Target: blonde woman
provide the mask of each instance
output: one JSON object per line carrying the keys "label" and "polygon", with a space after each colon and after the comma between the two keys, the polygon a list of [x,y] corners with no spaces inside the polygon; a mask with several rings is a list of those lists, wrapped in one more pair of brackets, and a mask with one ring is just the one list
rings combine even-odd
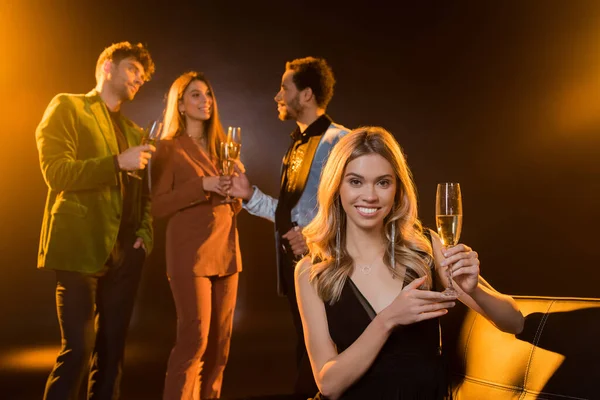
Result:
{"label": "blonde woman", "polygon": [[177,313],[177,339],[169,359],[164,391],[164,400],[219,398],[224,372],[228,357],[238,282],[238,273],[242,269],[235,215],[241,210],[241,201],[222,203],[232,178],[219,175],[217,148],[224,135],[213,90],[207,79],[201,73],[187,72],[175,80],[168,94],[164,120],[165,128],[152,163],[152,210],[155,217],[169,217],[166,235],[166,251],[167,271]]}
{"label": "blonde woman", "polygon": [[523,326],[523,317],[513,299],[494,290],[479,274],[478,254],[464,244],[444,249],[435,232],[423,229],[417,215],[417,197],[413,181],[401,149],[390,133],[380,127],[363,127],[355,130],[341,139],[334,148],[324,169],[318,193],[319,209],[317,216],[304,230],[310,252],[296,267],[296,289],[310,361],[321,395],[331,399],[443,399],[447,393],[446,377],[441,358],[439,320],[454,305],[457,298],[444,296],[439,292],[448,285],[444,272],[451,264],[459,300],[481,314],[503,331],[519,333]]}

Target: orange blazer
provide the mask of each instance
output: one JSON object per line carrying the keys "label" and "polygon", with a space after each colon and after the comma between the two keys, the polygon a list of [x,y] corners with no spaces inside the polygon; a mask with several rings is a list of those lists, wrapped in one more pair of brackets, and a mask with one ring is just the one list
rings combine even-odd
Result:
{"label": "orange blazer", "polygon": [[185,134],[174,138],[159,141],[156,152],[152,158],[151,173],[152,188],[151,193],[153,215],[158,218],[169,217],[166,234],[166,255],[167,273],[169,277],[184,276],[222,276],[241,271],[242,267],[236,220],[236,215],[241,209],[241,200],[228,204],[223,204],[224,197],[212,192],[205,192],[201,183],[204,177],[219,175],[217,166],[210,159],[208,154]]}

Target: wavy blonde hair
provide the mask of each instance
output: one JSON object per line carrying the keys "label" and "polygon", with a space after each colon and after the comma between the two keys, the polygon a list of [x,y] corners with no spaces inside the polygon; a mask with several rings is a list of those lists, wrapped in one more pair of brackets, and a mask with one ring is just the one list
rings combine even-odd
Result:
{"label": "wavy blonde hair", "polygon": [[216,97],[211,84],[202,73],[191,71],[183,74],[176,79],[171,86],[168,93],[164,113],[164,125],[161,139],[171,139],[183,134],[185,131],[185,117],[180,114],[178,110],[179,102],[182,101],[185,91],[192,82],[197,80],[205,83],[208,87],[212,96],[212,111],[209,119],[204,122],[204,132],[207,138],[207,148],[210,155],[213,160],[218,159],[220,142],[225,140],[225,134],[220,119],[218,110]]}
{"label": "wavy blonde hair", "polygon": [[[332,304],[338,300],[344,285],[354,268],[354,261],[346,249],[346,216],[340,201],[339,190],[347,164],[358,157],[370,154],[378,154],[390,163],[396,175],[397,188],[393,208],[385,218],[383,227],[388,244],[384,260],[394,278],[399,277],[398,269],[391,266],[392,225],[395,225],[394,251],[396,264],[405,267],[410,281],[422,276],[427,276],[425,286],[429,289],[433,284],[429,265],[433,260],[431,242],[424,236],[422,225],[418,218],[417,205],[417,196],[413,179],[400,146],[391,134],[383,128],[367,126],[356,129],[345,136],[335,145],[323,170],[317,194],[319,209],[314,219],[303,231],[306,238],[312,263],[309,280],[314,285],[321,299]],[[337,239],[338,226],[340,234]]]}

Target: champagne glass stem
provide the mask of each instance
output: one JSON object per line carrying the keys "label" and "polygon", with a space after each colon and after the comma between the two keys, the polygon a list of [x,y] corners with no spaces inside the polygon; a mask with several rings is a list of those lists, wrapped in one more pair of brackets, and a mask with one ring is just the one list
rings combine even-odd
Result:
{"label": "champagne glass stem", "polygon": [[[228,171],[228,166],[229,160],[225,159],[222,163],[222,167],[221,174],[222,176],[226,176]],[[225,202],[230,202],[231,200],[231,199],[228,192],[226,192],[225,195]]]}
{"label": "champagne glass stem", "polygon": [[[445,270],[447,281],[448,279],[448,284],[446,288],[442,293],[443,295],[448,296],[458,296],[458,292],[455,288],[453,280],[453,275],[452,270],[454,263],[448,265],[446,271]],[[444,246],[446,250],[454,246]]]}
{"label": "champagne glass stem", "polygon": [[452,272],[452,268],[454,264],[449,264],[447,268],[446,274],[448,281],[448,290],[451,291],[456,291],[456,289],[454,287],[453,278],[452,280],[453,275]]}

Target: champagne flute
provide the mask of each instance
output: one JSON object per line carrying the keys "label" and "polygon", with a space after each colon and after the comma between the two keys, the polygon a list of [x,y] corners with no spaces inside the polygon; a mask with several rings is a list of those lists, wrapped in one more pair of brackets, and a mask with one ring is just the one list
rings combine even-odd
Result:
{"label": "champagne flute", "polygon": [[[228,175],[232,175],[234,171],[235,160],[236,150],[239,156],[239,146],[237,149],[231,146],[231,142],[224,141],[220,143],[220,150],[219,157],[221,165],[221,174],[224,176]],[[231,197],[226,192],[225,202],[229,203],[233,201]]]}
{"label": "champagne flute", "polygon": [[241,146],[241,127],[236,127],[228,126],[227,141],[230,147],[230,155],[234,160],[238,160],[240,156]]}
{"label": "champagne flute", "polygon": [[[437,185],[436,200],[436,219],[437,231],[445,248],[455,246],[458,242],[461,234],[463,214],[462,209],[462,201],[460,184],[448,182],[446,183],[441,183]],[[442,293],[447,296],[456,296],[459,294],[454,287],[452,279],[452,265],[449,265],[447,270],[448,286]]]}
{"label": "champagne flute", "polygon": [[[224,175],[233,175],[234,171],[234,166],[240,157],[241,145],[241,128],[229,126],[228,129],[226,141],[226,150],[227,165],[227,169],[224,165],[223,170]],[[225,202],[230,202],[232,201],[231,197],[227,193]]]}
{"label": "champagne flute", "polygon": [[[144,132],[144,136],[142,138],[141,145],[151,144],[151,145],[155,146],[158,139],[162,131],[163,123],[157,120],[153,120],[148,126]],[[137,179],[143,179],[143,170],[137,170],[135,171],[128,171],[127,173],[128,175]]]}

